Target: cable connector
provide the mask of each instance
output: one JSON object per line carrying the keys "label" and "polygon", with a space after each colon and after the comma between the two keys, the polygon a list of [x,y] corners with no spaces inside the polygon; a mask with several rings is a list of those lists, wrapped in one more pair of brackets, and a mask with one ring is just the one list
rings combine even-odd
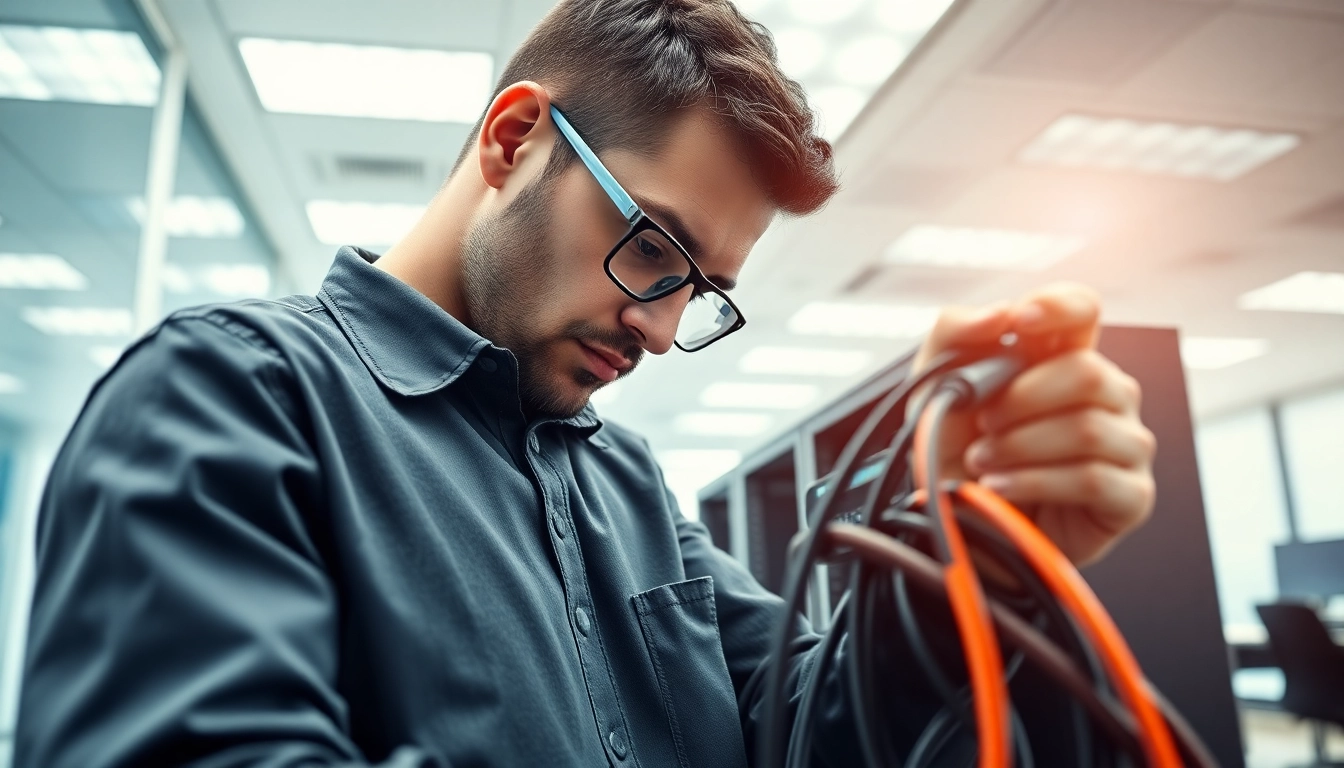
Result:
{"label": "cable connector", "polygon": [[979,406],[996,394],[1014,377],[1026,367],[1026,361],[1015,355],[1002,354],[980,360],[948,372],[939,383],[939,390],[956,393],[956,399],[952,404],[953,409]]}

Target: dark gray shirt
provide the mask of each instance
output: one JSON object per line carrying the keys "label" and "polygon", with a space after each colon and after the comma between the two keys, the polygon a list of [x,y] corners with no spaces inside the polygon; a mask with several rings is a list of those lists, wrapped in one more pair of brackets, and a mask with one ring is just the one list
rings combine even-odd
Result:
{"label": "dark gray shirt", "polygon": [[[55,463],[39,515],[37,582],[17,737],[19,768],[96,768],[100,766],[494,765],[743,766],[759,712],[759,687],[746,684],[762,665],[781,602],[678,511],[644,440],[585,411],[572,419],[527,421],[519,406],[516,361],[401,282],[371,266],[369,254],[345,247],[318,294],[179,311],[134,346],[94,390]],[[837,765],[854,761],[837,675],[819,742]],[[795,692],[811,670],[815,635],[794,644],[788,685]]]}

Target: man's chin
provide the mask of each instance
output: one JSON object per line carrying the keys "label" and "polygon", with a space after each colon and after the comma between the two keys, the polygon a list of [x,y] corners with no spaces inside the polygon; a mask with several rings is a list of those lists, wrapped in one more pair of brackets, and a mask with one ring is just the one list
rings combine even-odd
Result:
{"label": "man's chin", "polygon": [[590,396],[602,382],[589,371],[581,369],[574,372],[572,376],[566,381],[559,383],[553,381],[543,385],[525,386],[521,394],[525,412],[532,417],[566,419],[578,415],[588,404]]}

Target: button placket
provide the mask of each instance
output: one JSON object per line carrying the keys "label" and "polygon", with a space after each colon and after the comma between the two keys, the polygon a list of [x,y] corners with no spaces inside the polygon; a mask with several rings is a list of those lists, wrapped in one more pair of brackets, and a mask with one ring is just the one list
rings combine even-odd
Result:
{"label": "button placket", "polygon": [[534,429],[527,437],[528,453],[527,462],[541,488],[544,514],[548,516],[558,535],[551,540],[558,565],[567,604],[572,607],[570,614],[575,633],[579,660],[592,706],[599,740],[605,740],[609,755],[623,762],[628,755],[635,766],[640,763],[631,753],[625,734],[625,716],[616,691],[600,630],[584,607],[593,605],[577,535],[567,547],[564,542],[566,533],[572,530],[565,482],[560,469],[539,448],[539,441]]}

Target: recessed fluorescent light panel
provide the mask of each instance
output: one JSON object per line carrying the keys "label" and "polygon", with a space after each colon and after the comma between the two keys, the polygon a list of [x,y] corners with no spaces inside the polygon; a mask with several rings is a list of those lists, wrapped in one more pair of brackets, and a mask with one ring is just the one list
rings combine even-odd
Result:
{"label": "recessed fluorescent light panel", "polygon": [[[171,199],[166,210],[165,227],[169,236],[184,238],[188,237],[203,238],[232,238],[240,236],[245,227],[244,219],[236,205],[230,198],[221,197],[178,196]],[[146,204],[142,197],[134,197],[127,200],[128,209],[137,222],[143,226],[147,215]]]}
{"label": "recessed fluorescent light panel", "polygon": [[1125,171],[1230,181],[1297,147],[1301,137],[1286,133],[1104,118],[1070,114],[1058,119],[1020,153],[1019,160],[1029,163]]}
{"label": "recessed fluorescent light panel", "polygon": [[700,401],[702,405],[710,407],[792,410],[804,407],[815,400],[821,391],[815,385],[804,384],[731,382],[720,382],[709,385],[701,394]]}
{"label": "recessed fluorescent light panel", "polygon": [[822,376],[841,378],[853,375],[864,369],[871,363],[873,355],[865,350],[849,350],[803,347],[760,346],[750,350],[739,359],[739,371],[750,374]]}
{"label": "recessed fluorescent light panel", "polygon": [[1185,367],[1194,370],[1214,370],[1224,368],[1262,356],[1269,351],[1269,343],[1266,339],[1249,338],[1186,337],[1180,341],[1180,354]]}
{"label": "recessed fluorescent light panel", "polygon": [[162,276],[164,289],[172,293],[183,294],[201,292],[230,297],[265,297],[270,289],[270,271],[264,266],[253,264],[210,264],[187,266],[176,264],[166,264]]}
{"label": "recessed fluorescent light panel", "polygon": [[153,106],[157,101],[161,73],[138,34],[124,31],[51,27],[0,25],[0,97],[48,101],[53,100],[118,105]]}
{"label": "recessed fluorescent light panel", "polygon": [[25,388],[22,380],[11,374],[0,372],[0,395],[9,394],[16,394],[22,392]]}
{"label": "recessed fluorescent light panel", "polygon": [[80,272],[59,256],[48,254],[22,254],[0,253],[0,288],[10,288],[44,290],[85,290],[88,286],[87,278]]}
{"label": "recessed fluorescent light panel", "polygon": [[887,80],[951,4],[953,0],[735,0],[738,8],[774,33],[781,69],[803,86],[813,111],[818,115],[821,134],[832,142],[841,135],[880,86]]}
{"label": "recessed fluorescent light panel", "polygon": [[263,107],[272,112],[474,124],[487,105],[492,88],[493,58],[489,53],[382,47],[252,38],[239,41],[240,52]]}
{"label": "recessed fluorescent light panel", "polygon": [[395,244],[409,231],[424,213],[425,205],[348,202],[325,200],[315,200],[307,203],[306,209],[314,234],[321,243],[332,245],[375,245],[379,246]]}
{"label": "recessed fluorescent light panel", "polygon": [[881,338],[917,338],[931,329],[938,315],[938,309],[934,307],[875,304],[856,304],[836,302],[813,302],[803,306],[789,321],[788,327],[791,333],[805,335]]}
{"label": "recessed fluorescent light panel", "polygon": [[37,329],[49,335],[102,336],[121,336],[130,335],[132,331],[132,315],[129,310],[116,308],[60,307],[27,307],[22,310],[23,319]]}
{"label": "recessed fluorescent light panel", "polygon": [[1241,309],[1344,314],[1344,273],[1305,271],[1243,294],[1238,300],[1238,305]]}
{"label": "recessed fluorescent light panel", "polygon": [[763,414],[723,412],[691,412],[680,414],[674,418],[673,427],[676,432],[684,434],[706,436],[740,437],[757,435],[766,431],[772,423],[772,417]]}
{"label": "recessed fluorescent light panel", "polygon": [[1080,238],[1055,234],[998,229],[982,229],[920,225],[908,230],[885,251],[883,259],[886,263],[946,267],[1031,271],[1044,269],[1081,250],[1086,243]]}

